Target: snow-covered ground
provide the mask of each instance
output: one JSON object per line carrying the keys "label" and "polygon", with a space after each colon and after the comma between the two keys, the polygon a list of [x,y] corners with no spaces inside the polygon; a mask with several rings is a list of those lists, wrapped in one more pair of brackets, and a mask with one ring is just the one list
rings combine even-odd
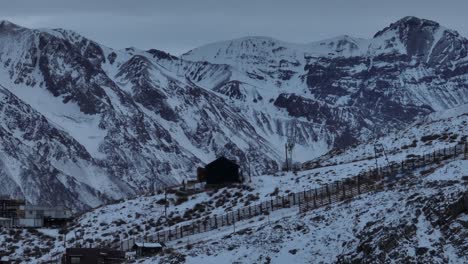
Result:
{"label": "snow-covered ground", "polygon": [[[377,193],[370,193],[335,206],[322,208],[304,215],[298,215],[298,208],[285,209],[274,212],[268,217],[264,216],[237,223],[235,235],[233,226],[181,240],[168,243],[171,252],[163,256],[139,261],[146,263],[168,262],[172,258],[183,258],[188,263],[255,263],[269,261],[282,264],[286,261],[317,263],[327,263],[350,259],[360,262],[406,258],[413,259],[421,257],[432,263],[464,263],[459,251],[468,245],[464,231],[457,227],[466,225],[466,212],[458,215],[447,223],[448,229],[434,225],[433,215],[426,208],[446,207],[466,192],[468,169],[468,160],[455,160],[443,163],[431,170],[407,175],[408,183]],[[165,220],[164,193],[149,194],[99,207],[81,215],[66,234],[67,245],[95,245],[111,243],[152,234],[159,230],[200,217],[217,215],[281,195],[317,187],[325,183],[353,176],[374,166],[375,160],[367,158],[373,154],[373,144],[364,144],[340,153],[330,153],[318,161],[322,164],[330,166],[290,173],[256,176],[244,185],[197,193],[187,196],[178,191],[168,191],[167,196],[169,204],[167,210],[169,221]],[[379,139],[385,146],[389,160],[394,161],[404,160],[409,154],[417,155],[456,144],[466,138],[467,131],[468,107],[462,107],[454,111],[439,113],[416,123],[405,131]],[[21,258],[27,255],[32,259],[49,260],[64,251],[63,233],[58,230],[20,231],[2,230],[0,234],[0,251],[8,252],[12,258]],[[417,140],[415,146],[403,147]],[[409,233],[402,240],[400,232]],[[424,136],[431,140],[421,140]],[[387,241],[391,236],[395,241]],[[385,161],[382,156],[378,162]],[[388,249],[386,244],[394,245]]]}
{"label": "snow-covered ground", "polygon": [[[467,196],[466,183],[467,185],[468,160],[450,162],[425,177],[419,176],[414,183],[403,185],[377,193],[371,193],[340,204],[316,210],[301,216],[295,211],[280,219],[275,219],[274,213],[269,220],[265,218],[261,224],[238,228],[235,233],[232,229],[227,234],[222,232],[210,234],[172,246],[170,253],[136,262],[140,263],[176,263],[170,261],[183,261],[189,263],[333,263],[341,261],[393,263],[407,262],[442,263],[467,263],[468,257],[464,248],[468,247],[467,212],[459,213],[444,226],[439,226],[435,220],[444,218],[444,214],[438,218],[427,208],[438,209],[454,203],[463,195]],[[445,203],[439,203],[442,198]]]}

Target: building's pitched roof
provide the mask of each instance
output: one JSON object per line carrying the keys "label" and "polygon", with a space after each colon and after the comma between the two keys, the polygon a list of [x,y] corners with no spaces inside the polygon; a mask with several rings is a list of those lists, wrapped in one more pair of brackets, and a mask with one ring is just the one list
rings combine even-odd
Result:
{"label": "building's pitched roof", "polygon": [[135,244],[137,247],[152,248],[162,248],[162,245],[159,243],[147,243],[139,242],[135,242]]}
{"label": "building's pitched roof", "polygon": [[239,165],[235,162],[226,158],[227,157],[222,156],[218,158],[205,166],[205,168],[209,168],[213,166],[215,166],[219,164],[230,164],[228,165],[239,167]]}

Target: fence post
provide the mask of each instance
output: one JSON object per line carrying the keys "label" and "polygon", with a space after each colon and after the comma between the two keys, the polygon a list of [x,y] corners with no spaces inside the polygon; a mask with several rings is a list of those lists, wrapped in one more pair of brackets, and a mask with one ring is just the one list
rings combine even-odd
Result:
{"label": "fence post", "polygon": [[468,159],[468,144],[465,140],[464,147],[464,159]]}
{"label": "fence post", "polygon": [[357,184],[358,194],[361,194],[360,187],[360,174],[358,174],[357,177]]}
{"label": "fence post", "polygon": [[314,208],[317,208],[316,201],[316,191],[315,194],[313,196],[313,202]]}
{"label": "fence post", "polygon": [[328,186],[328,184],[326,184],[325,188],[326,186],[326,191],[328,196],[329,202],[330,205],[331,203],[331,199],[330,192]]}
{"label": "fence post", "polygon": [[317,188],[315,188],[314,191],[315,195],[314,193],[314,207],[317,207],[316,201],[317,197]]}
{"label": "fence post", "polygon": [[342,184],[343,198],[344,200],[346,197],[345,186],[343,182]]}

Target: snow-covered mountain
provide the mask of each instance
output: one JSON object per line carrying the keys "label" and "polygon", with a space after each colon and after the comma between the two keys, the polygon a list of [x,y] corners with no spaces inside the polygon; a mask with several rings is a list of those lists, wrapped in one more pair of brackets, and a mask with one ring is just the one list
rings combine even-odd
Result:
{"label": "snow-covered mountain", "polygon": [[255,174],[271,173],[279,168],[287,135],[294,135],[297,145],[294,159],[306,161],[319,156],[335,147],[342,148],[392,130],[404,128],[418,117],[468,102],[468,41],[456,32],[445,28],[434,22],[407,16],[379,32],[371,39],[358,39],[347,36],[306,44],[292,44],[264,37],[249,37],[207,45],[190,51],[179,58],[155,49],[146,51],[131,48],[123,50],[111,49],[68,30],[58,29],[27,29],[6,21],[0,22],[0,141],[0,193],[25,197],[29,202],[54,204],[61,203],[81,209],[140,192],[151,191],[160,186],[173,184],[193,175],[196,167],[222,154],[237,158],[244,167],[249,164]]}

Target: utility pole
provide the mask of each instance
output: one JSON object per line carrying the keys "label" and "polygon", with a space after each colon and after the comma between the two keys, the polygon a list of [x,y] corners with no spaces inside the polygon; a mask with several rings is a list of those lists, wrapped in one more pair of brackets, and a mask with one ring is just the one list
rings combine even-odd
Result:
{"label": "utility pole", "polygon": [[289,171],[293,166],[293,162],[292,157],[294,146],[295,148],[297,130],[296,129],[296,120],[294,120],[288,133],[287,137],[287,141],[285,145],[286,166],[286,170]]}
{"label": "utility pole", "polygon": [[248,149],[246,154],[246,158],[248,165],[247,163],[248,167],[249,180],[250,184],[252,182],[251,173],[251,161],[249,155],[249,153],[253,150],[253,146],[249,143]]}
{"label": "utility pole", "polygon": [[378,170],[378,154],[376,146],[376,144],[374,144],[374,155],[376,167],[376,170]]}
{"label": "utility pole", "polygon": [[164,192],[165,196],[164,211],[165,218],[166,222],[166,227],[168,223],[167,216],[167,209],[168,205],[167,196],[167,187],[165,187]]}
{"label": "utility pole", "polygon": [[248,171],[249,175],[249,181],[251,184],[252,180],[251,173],[251,169],[250,158],[248,164],[249,173]]}

